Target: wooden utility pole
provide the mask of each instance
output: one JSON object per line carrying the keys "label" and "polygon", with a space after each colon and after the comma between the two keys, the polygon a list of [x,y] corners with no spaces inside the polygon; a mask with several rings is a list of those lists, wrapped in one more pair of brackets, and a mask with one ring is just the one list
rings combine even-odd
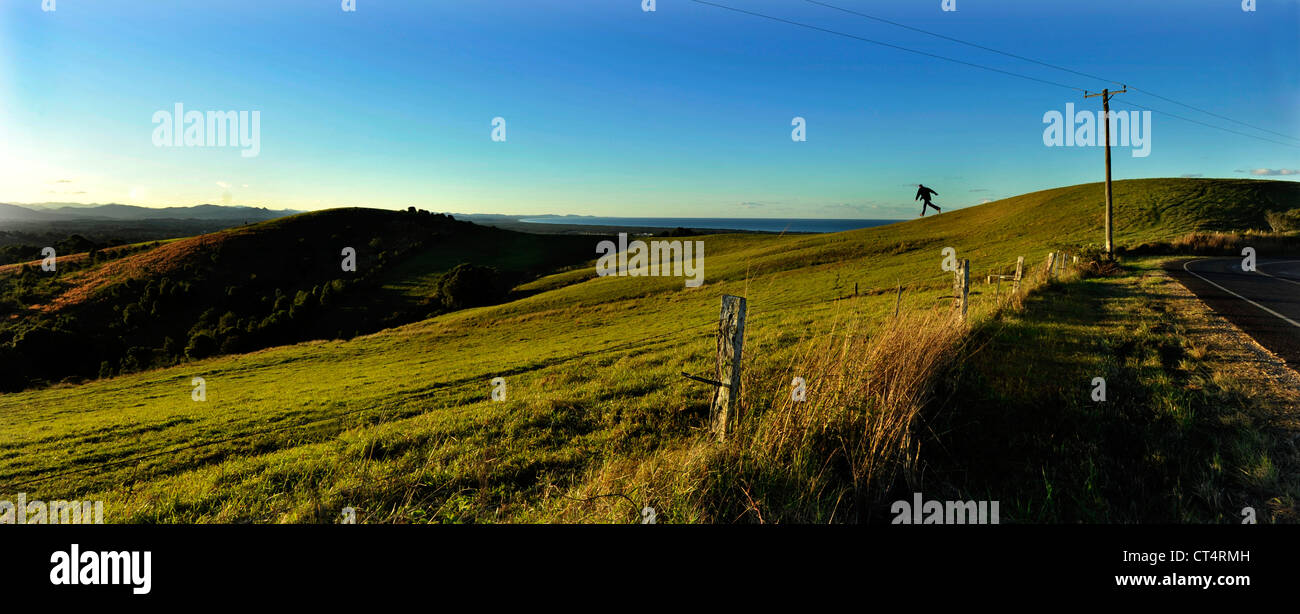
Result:
{"label": "wooden utility pole", "polygon": [[1110,121],[1109,112],[1109,100],[1113,95],[1127,92],[1125,85],[1124,89],[1112,92],[1104,88],[1100,94],[1085,94],[1085,98],[1099,96],[1103,98],[1104,123],[1103,130],[1105,138],[1105,246],[1107,256],[1113,256],[1113,228],[1112,217],[1113,213],[1111,179],[1111,160],[1109,130]]}

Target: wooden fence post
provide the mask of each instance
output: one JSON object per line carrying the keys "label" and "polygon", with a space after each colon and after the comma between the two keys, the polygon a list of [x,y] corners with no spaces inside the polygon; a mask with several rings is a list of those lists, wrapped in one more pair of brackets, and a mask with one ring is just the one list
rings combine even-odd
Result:
{"label": "wooden fence post", "polygon": [[899,314],[899,310],[901,302],[901,291],[902,293],[901,281],[898,281],[894,314],[894,317],[897,318]]}
{"label": "wooden fence post", "polygon": [[710,426],[720,442],[725,442],[729,421],[735,418],[736,405],[740,397],[742,352],[746,306],[746,298],[729,295],[723,295],[717,341],[717,373],[719,385],[710,409]]}
{"label": "wooden fence post", "polygon": [[1055,274],[1055,270],[1056,252],[1053,251],[1048,254],[1047,261],[1047,268],[1046,275],[1049,280],[1053,278]]}
{"label": "wooden fence post", "polygon": [[1024,256],[1019,256],[1017,260],[1016,270],[1014,279],[1013,290],[1013,294],[1017,294],[1019,291],[1020,284],[1023,274]]}
{"label": "wooden fence post", "polygon": [[958,264],[958,268],[954,274],[954,308],[959,311],[960,315],[963,320],[966,318],[967,308],[967,300],[969,285],[969,259],[962,259]]}

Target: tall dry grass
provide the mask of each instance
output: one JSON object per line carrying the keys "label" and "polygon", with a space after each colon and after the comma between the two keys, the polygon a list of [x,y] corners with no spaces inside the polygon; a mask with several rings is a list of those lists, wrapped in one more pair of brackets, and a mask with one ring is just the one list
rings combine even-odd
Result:
{"label": "tall dry grass", "polygon": [[839,457],[860,499],[871,499],[871,494],[888,488],[900,474],[910,480],[917,461],[916,425],[922,410],[932,398],[939,376],[957,356],[967,327],[946,307],[888,319],[870,336],[850,325],[845,331],[809,340],[796,360],[787,367],[784,382],[800,376],[806,381],[805,400],[795,400],[792,388],[772,391],[753,429],[744,433],[756,454],[778,464],[811,451],[831,449]]}
{"label": "tall dry grass", "polygon": [[[687,493],[649,484],[647,491],[666,505],[685,512],[691,522],[865,522],[896,485],[916,483],[921,413],[934,398],[945,369],[959,357],[968,327],[946,307],[888,318],[868,333],[857,318],[845,315],[829,333],[803,339],[793,359],[777,369],[754,369],[745,376],[741,413],[726,445],[703,440],[681,458],[687,462],[675,483],[691,485]],[[804,401],[794,400],[792,381],[797,375],[806,381]]]}
{"label": "tall dry grass", "polygon": [[[735,522],[790,523],[871,522],[887,515],[888,504],[897,494],[920,486],[920,464],[926,417],[944,403],[938,396],[951,367],[965,355],[971,326],[1004,311],[1021,309],[1023,295],[1048,282],[1044,265],[1028,265],[1019,293],[1012,295],[1006,287],[995,302],[992,292],[972,293],[968,320],[960,320],[945,301],[933,309],[907,312],[875,322],[854,313],[838,313],[829,332],[799,339],[794,354],[783,364],[761,365],[750,362],[743,375],[741,409],[725,444],[705,432],[693,446],[662,451],[650,459],[609,464],[596,471],[573,493],[567,514],[586,521],[598,517],[625,520],[634,505],[603,493],[621,493],[660,511],[662,522],[730,523]],[[804,401],[794,399],[792,381],[797,375],[806,381]],[[1059,276],[1067,280],[1079,275],[1073,267],[1066,267]]]}
{"label": "tall dry grass", "polygon": [[[1045,263],[1028,264],[1019,292],[1012,294],[1009,287],[995,299],[986,286],[972,294],[968,318],[964,321],[944,302],[937,307],[888,317],[871,327],[855,314],[842,314],[828,334],[802,339],[798,350],[779,373],[755,369],[747,379],[741,418],[732,441],[702,464],[721,487],[729,483],[744,496],[733,496],[707,488],[700,490],[697,504],[718,504],[725,516],[704,511],[700,516],[717,522],[747,517],[765,522],[867,522],[886,511],[888,502],[899,493],[920,488],[921,442],[930,440],[925,431],[925,419],[943,404],[941,383],[967,352],[972,324],[996,317],[1002,310],[1022,310],[1024,295],[1050,282]],[[1069,281],[1081,274],[1072,257],[1062,257],[1055,279]],[[796,375],[807,382],[804,401],[793,398],[791,382]]]}
{"label": "tall dry grass", "polygon": [[1255,248],[1258,253],[1273,256],[1292,256],[1300,254],[1300,234],[1294,231],[1282,232],[1244,231],[1246,232],[1191,232],[1167,242],[1145,243],[1122,251],[1129,254],[1140,255],[1149,254],[1172,255],[1233,256],[1239,256],[1242,248],[1247,246]]}

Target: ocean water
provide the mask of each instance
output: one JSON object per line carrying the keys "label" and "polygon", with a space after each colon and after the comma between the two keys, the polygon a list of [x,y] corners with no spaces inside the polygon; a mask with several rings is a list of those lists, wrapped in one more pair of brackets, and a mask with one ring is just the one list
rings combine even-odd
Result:
{"label": "ocean water", "polygon": [[603,226],[674,228],[678,227],[691,228],[772,232],[815,233],[831,233],[890,224],[902,220],[858,219],[759,218],[676,218],[630,217],[566,216],[553,217],[521,218],[521,222],[545,224],[569,224]]}

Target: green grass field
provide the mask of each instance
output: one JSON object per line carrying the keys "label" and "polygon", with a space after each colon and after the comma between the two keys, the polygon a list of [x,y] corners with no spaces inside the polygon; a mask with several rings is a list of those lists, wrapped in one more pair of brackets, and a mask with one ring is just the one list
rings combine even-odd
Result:
{"label": "green grass field", "polygon": [[[818,450],[796,455],[804,464],[785,475],[748,455],[746,429],[764,429],[765,413],[789,393],[789,377],[839,337],[876,335],[893,312],[895,284],[903,285],[902,311],[926,314],[951,291],[951,275],[940,270],[941,248],[952,247],[972,264],[972,281],[1013,270],[1017,255],[1038,266],[1050,250],[1100,242],[1101,184],[1090,184],[1040,192],[884,227],[835,234],[802,236],[717,235],[691,238],[705,242],[705,285],[687,289],[678,277],[596,277],[591,266],[560,272],[516,288],[525,297],[505,304],[461,311],[346,341],[313,342],[200,361],[115,378],[0,396],[0,496],[26,492],[29,499],[103,499],[108,522],[335,522],[344,506],[355,507],[360,522],[444,522],[635,521],[642,505],[656,506],[660,523],[758,521],[809,521],[871,520],[876,500],[903,486],[824,477],[813,462]],[[1296,208],[1300,184],[1249,180],[1158,179],[1116,182],[1116,241],[1122,245],[1167,241],[1194,230],[1265,229],[1265,211]],[[710,373],[719,298],[723,293],[748,297],[741,435],[725,446],[710,442],[705,428],[708,388],[680,377],[678,372]],[[1066,512],[1045,516],[1027,508],[1037,495],[1020,484],[1003,496],[1004,519],[1027,521],[1070,518]],[[1214,513],[1181,514],[1183,507],[1132,516],[1094,505],[1086,520],[1203,519]],[[996,318],[991,292],[980,283],[972,297],[975,324]],[[1044,344],[1028,360],[1076,360],[1079,349]],[[494,377],[506,378],[507,401],[490,401]],[[191,401],[193,377],[206,380],[206,402]],[[979,492],[980,485],[953,485],[959,492]],[[1062,480],[1087,480],[1065,471]]]}
{"label": "green grass field", "polygon": [[[928,458],[929,469],[939,477],[927,490],[949,490],[954,496],[978,493],[1004,501],[1003,514],[1023,522],[1239,522],[1243,507],[1256,507],[1267,521],[1296,522],[1300,495],[1299,458],[1285,422],[1296,418],[1294,400],[1242,373],[1257,371],[1249,356],[1228,356],[1193,312],[1204,307],[1171,291],[1179,283],[1159,272],[1160,258],[1132,260],[1119,275],[1052,284],[1025,300],[1025,309],[986,321],[974,331],[972,349],[955,372],[945,412],[935,417],[931,428],[944,433],[942,448]],[[1093,400],[1093,377],[1105,378],[1106,402]]]}

